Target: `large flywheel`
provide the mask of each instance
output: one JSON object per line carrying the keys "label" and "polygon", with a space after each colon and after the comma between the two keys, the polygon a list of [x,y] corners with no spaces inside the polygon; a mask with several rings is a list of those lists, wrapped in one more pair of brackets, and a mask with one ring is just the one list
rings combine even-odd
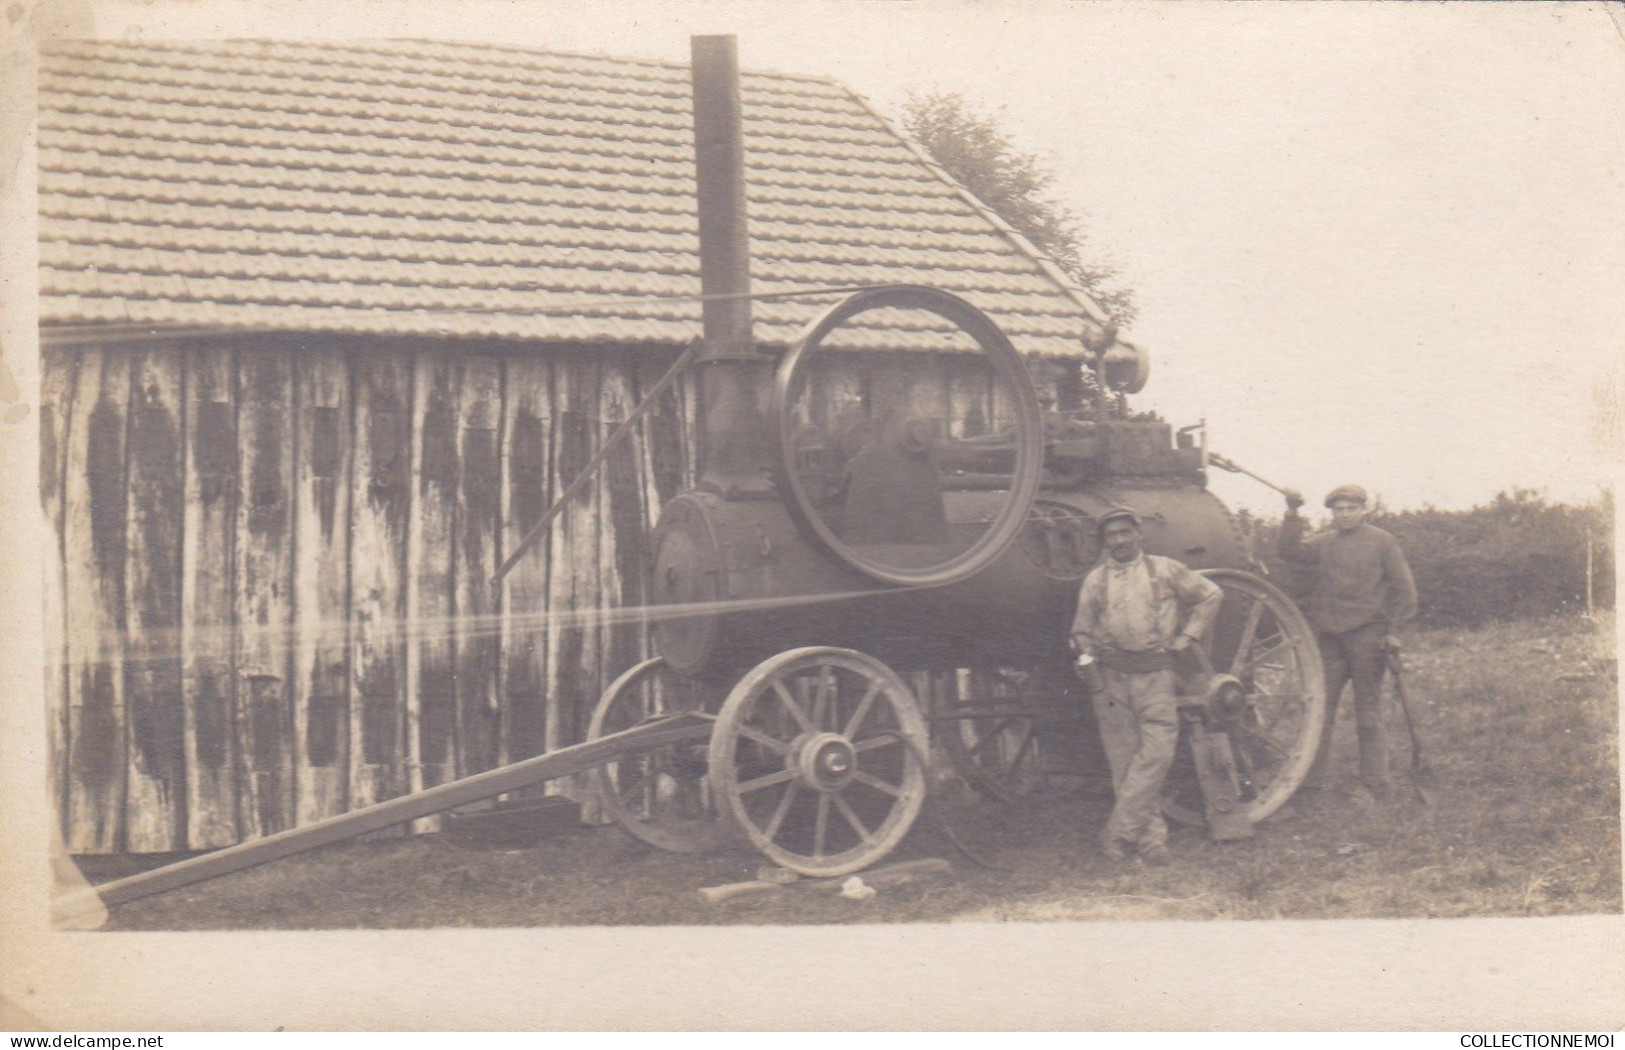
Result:
{"label": "large flywheel", "polygon": [[[1043,439],[1036,395],[1023,361],[1006,336],[987,315],[956,295],[921,286],[899,285],[856,292],[811,322],[782,359],[777,372],[771,410],[779,445],[779,481],[787,509],[806,535],[848,566],[878,581],[907,587],[957,583],[992,563],[1018,538],[1038,490],[1043,458]],[[901,331],[929,332],[941,351],[883,350]]]}

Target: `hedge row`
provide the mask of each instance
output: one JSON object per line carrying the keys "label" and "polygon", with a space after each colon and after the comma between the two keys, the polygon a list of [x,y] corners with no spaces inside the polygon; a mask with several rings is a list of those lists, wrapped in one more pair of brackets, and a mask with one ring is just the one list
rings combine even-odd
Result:
{"label": "hedge row", "polygon": [[[1432,507],[1391,513],[1378,505],[1368,520],[1396,535],[1405,551],[1420,593],[1420,622],[1436,626],[1479,626],[1485,623],[1586,610],[1588,544],[1592,559],[1592,599],[1598,608],[1614,607],[1613,498],[1606,492],[1597,501],[1579,506],[1550,502],[1534,490],[1516,489],[1468,511],[1444,511]],[[1279,520],[1260,519],[1243,512],[1241,518],[1258,555],[1279,585],[1299,596],[1308,582],[1305,573],[1275,557]]]}

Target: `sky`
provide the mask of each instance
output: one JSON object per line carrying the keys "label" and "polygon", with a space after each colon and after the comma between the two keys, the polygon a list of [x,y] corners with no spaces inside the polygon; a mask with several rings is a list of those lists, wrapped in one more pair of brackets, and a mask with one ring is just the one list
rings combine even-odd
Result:
{"label": "sky", "polygon": [[[1133,402],[1181,425],[1206,419],[1211,448],[1312,499],[1346,480],[1363,484],[1391,507],[1469,507],[1513,486],[1543,489],[1554,499],[1589,500],[1625,463],[1625,293],[1625,15],[1591,4],[1379,4],[1071,3],[1064,0],[684,2],[256,2],[93,2],[88,10],[97,36],[437,37],[687,61],[690,33],[736,33],[743,66],[835,77],[894,117],[911,91],[950,90],[999,115],[1017,143],[1054,170],[1057,199],[1087,217],[1093,254],[1114,260],[1140,314],[1129,336],[1152,353],[1152,382]],[[1273,512],[1279,497],[1249,479],[1215,473],[1213,489],[1229,503]]]}

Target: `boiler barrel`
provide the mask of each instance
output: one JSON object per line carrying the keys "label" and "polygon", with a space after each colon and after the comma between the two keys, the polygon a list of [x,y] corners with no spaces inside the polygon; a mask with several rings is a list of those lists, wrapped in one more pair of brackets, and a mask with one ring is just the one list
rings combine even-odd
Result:
{"label": "boiler barrel", "polygon": [[[845,566],[799,530],[780,501],[769,499],[728,500],[708,492],[689,492],[667,504],[656,530],[650,590],[657,648],[679,672],[726,679],[779,651],[804,645],[838,645],[869,652],[898,670],[1004,663],[1030,666],[1055,659],[1061,653],[1080,581],[1100,554],[1093,522],[1106,507],[1127,502],[1143,516],[1147,551],[1176,558],[1196,568],[1249,566],[1245,544],[1223,504],[1200,486],[1138,487],[1116,478],[1111,485],[1041,495],[1019,540],[997,560],[968,580],[942,587],[900,588],[878,583]],[[995,493],[947,493],[949,520],[975,520],[987,512],[980,504],[1002,497]]]}

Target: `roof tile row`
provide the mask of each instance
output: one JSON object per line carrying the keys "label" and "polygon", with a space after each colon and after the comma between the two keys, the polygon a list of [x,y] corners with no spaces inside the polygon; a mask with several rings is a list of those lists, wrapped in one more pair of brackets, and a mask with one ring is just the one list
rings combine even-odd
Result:
{"label": "roof tile row", "polygon": [[[70,188],[97,176],[121,180],[156,179],[163,182],[262,187],[311,192],[356,192],[374,187],[381,172],[301,166],[196,162],[191,160],[117,155],[95,150],[71,153],[52,145],[41,150],[40,169],[63,171]],[[549,203],[587,193],[628,193],[685,199],[693,196],[693,177],[675,165],[651,165],[643,172],[613,172],[565,166],[533,172],[532,179],[453,178],[442,174],[391,173],[391,187],[398,193],[427,198],[464,199]],[[828,179],[798,173],[793,181],[765,180],[751,186],[748,195],[756,201],[803,203],[816,193],[818,202],[833,206],[868,206],[884,197],[899,197],[891,206],[918,212],[961,212],[954,198],[938,184],[870,179],[830,187]],[[672,186],[653,185],[663,180],[680,183]],[[284,154],[283,161],[294,161],[298,155]]]}
{"label": "roof tile row", "polygon": [[[482,90],[479,82],[453,81],[449,89],[422,75],[389,84],[369,83],[347,68],[343,78],[302,76],[290,83],[286,77],[245,74],[229,69],[199,70],[191,76],[155,75],[138,66],[100,63],[98,82],[81,91],[86,100],[100,97],[195,105],[212,98],[241,98],[246,108],[300,112],[354,112],[359,102],[383,115],[477,113],[490,121],[495,113],[527,117],[538,111],[584,115],[621,108],[623,92],[587,89],[573,85],[542,91],[511,91],[493,82]],[[831,111],[828,101],[761,93],[753,97],[746,119],[762,123],[778,122],[806,128],[811,137],[867,143],[883,138],[872,125],[852,121],[845,105]],[[644,122],[684,132],[689,127],[687,90],[663,94],[648,92],[640,114]],[[56,91],[71,90],[70,74],[47,63],[41,72],[41,89]]]}
{"label": "roof tile row", "polygon": [[[223,251],[171,250],[101,244],[89,246],[47,241],[41,245],[41,264],[56,272],[178,274],[193,277],[220,275],[232,278],[306,280],[339,279],[367,283],[443,288],[593,291],[619,295],[650,294],[638,286],[642,275],[699,279],[699,269],[692,255],[675,253],[655,255],[625,251],[557,251],[536,255],[524,265],[483,261],[458,264],[383,258],[357,258],[341,254],[301,255]],[[960,268],[903,268],[891,263],[845,264],[771,259],[756,261],[754,277],[768,283],[850,286],[893,283],[899,280],[936,286],[957,293],[988,292],[1045,296],[1051,290],[1041,275],[997,272],[967,272]]]}
{"label": "roof tile row", "polygon": [[[147,162],[155,169],[169,162],[317,172],[356,172],[399,179],[419,178],[527,185],[556,171],[566,178],[575,173],[633,174],[651,178],[683,179],[692,184],[693,158],[680,151],[670,156],[648,154],[626,155],[591,152],[592,140],[550,135],[549,142],[560,154],[557,164],[539,170],[531,156],[522,164],[507,166],[469,159],[451,159],[384,151],[356,152],[354,141],[347,141],[345,150],[231,145],[217,141],[136,135],[126,122],[108,122],[92,131],[63,127],[46,127],[40,152],[41,168],[70,172],[106,166],[110,160]],[[869,172],[849,172],[841,179],[842,188],[862,188],[872,192],[895,192],[921,197],[953,195],[916,167],[900,165]],[[827,174],[769,167],[752,186],[828,186]]]}
{"label": "roof tile row", "polygon": [[[41,76],[40,173],[42,319],[48,324],[192,325],[565,342],[682,343],[698,335],[700,308],[691,298],[699,287],[687,67],[680,65],[441,43],[277,43],[236,41],[202,44],[70,42],[48,51]],[[857,99],[829,80],[749,73],[743,78],[754,286],[768,291],[908,281],[956,290],[992,314],[1025,351],[1076,355],[1086,322],[1078,301],[1024,245],[980,211]],[[946,349],[955,337],[938,318],[887,314],[863,316],[835,345],[873,349]],[[758,302],[756,332],[762,342],[787,342],[829,299]]]}
{"label": "roof tile row", "polygon": [[[629,256],[695,272],[699,264],[690,251],[692,236],[684,234],[553,226],[529,228],[532,236],[525,242],[453,241],[430,236],[413,239],[379,232],[368,237],[307,229],[299,233],[272,228],[258,230],[254,247],[264,254],[508,266],[550,265],[565,260],[589,270],[629,264]],[[41,238],[42,256],[51,264],[67,265],[82,258],[69,246],[150,248],[191,254],[235,251],[242,243],[241,228],[203,225],[163,225],[133,222],[92,222],[86,219],[57,217],[50,224],[50,234]],[[767,242],[754,256],[756,261],[814,265],[829,264],[876,265],[874,251],[866,245],[781,239]],[[963,269],[962,253],[938,248],[888,243],[884,264],[909,271]],[[1026,261],[988,253],[977,273],[1033,275]]]}
{"label": "roof tile row", "polygon": [[[232,76],[254,71],[298,74],[302,79],[322,79],[338,68],[346,79],[361,82],[389,79],[402,84],[425,82],[445,91],[495,91],[504,83],[521,92],[552,84],[593,84],[610,93],[620,93],[634,83],[641,93],[687,97],[688,66],[661,61],[420,40],[364,41],[225,40],[202,43],[179,42],[62,41],[51,44],[45,55],[106,64],[117,62],[146,67],[159,77],[175,70],[199,69]],[[846,109],[846,91],[827,77],[744,71],[741,79],[753,95],[824,99],[831,109]]]}
{"label": "roof tile row", "polygon": [[[240,240],[247,235],[287,232],[311,236],[336,236],[355,239],[359,253],[383,238],[491,248],[605,243],[667,251],[672,238],[681,241],[678,250],[695,251],[695,217],[580,210],[549,222],[546,212],[532,211],[520,219],[494,223],[462,218],[439,219],[418,215],[405,224],[396,217],[295,208],[246,210],[230,206],[176,202],[152,203],[130,198],[119,203],[120,213],[133,212],[137,217],[112,219],[106,198],[44,193],[40,196],[41,240],[66,239],[88,243],[84,222],[108,239],[112,230],[144,224],[155,230],[223,230]],[[839,215],[825,215],[817,226],[753,215],[750,223],[755,257],[832,258],[839,251],[842,259],[889,258],[900,249],[947,252],[959,257],[955,265],[965,266],[974,257],[973,269],[1034,270],[1031,260],[1008,250],[986,226],[965,231],[923,229],[904,231],[838,222]]]}

